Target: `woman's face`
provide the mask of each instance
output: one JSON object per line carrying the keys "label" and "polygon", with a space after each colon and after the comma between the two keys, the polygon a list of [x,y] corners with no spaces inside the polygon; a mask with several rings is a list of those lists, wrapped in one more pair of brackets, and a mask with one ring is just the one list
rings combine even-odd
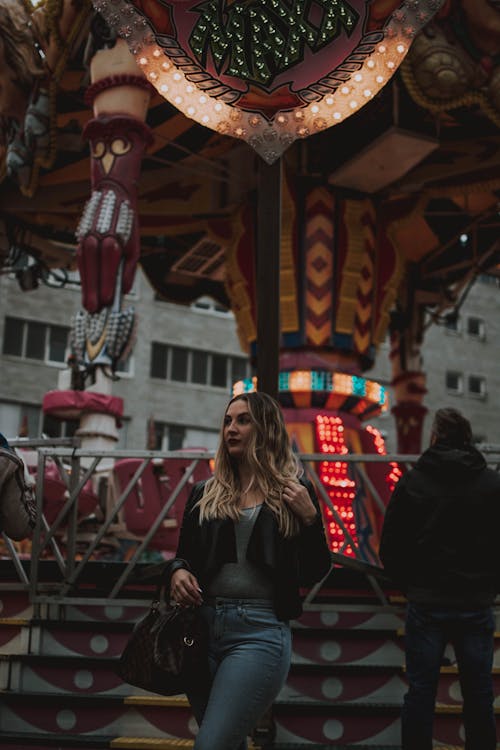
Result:
{"label": "woman's face", "polygon": [[249,412],[247,402],[242,398],[231,403],[226,412],[224,420],[223,437],[226,448],[231,457],[240,460],[245,456],[250,440],[254,432],[255,428]]}

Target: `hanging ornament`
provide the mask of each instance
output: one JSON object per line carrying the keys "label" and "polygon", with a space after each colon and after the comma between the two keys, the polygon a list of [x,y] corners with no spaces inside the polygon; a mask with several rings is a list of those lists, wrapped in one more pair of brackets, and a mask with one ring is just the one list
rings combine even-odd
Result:
{"label": "hanging ornament", "polygon": [[94,0],[94,6],[128,43],[146,77],[169,102],[191,119],[214,130],[246,141],[269,163],[274,162],[297,138],[304,138],[344,121],[373,98],[390,79],[404,59],[416,34],[438,11],[444,0],[406,0],[402,3],[387,0],[212,0]]}

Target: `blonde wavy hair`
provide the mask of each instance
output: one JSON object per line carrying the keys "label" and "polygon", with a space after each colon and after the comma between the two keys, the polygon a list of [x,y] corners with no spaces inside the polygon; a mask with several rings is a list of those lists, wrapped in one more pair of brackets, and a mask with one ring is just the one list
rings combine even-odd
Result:
{"label": "blonde wavy hair", "polygon": [[[291,480],[297,482],[302,471],[293,452],[279,404],[265,393],[253,392],[237,396],[230,401],[227,408],[236,401],[241,400],[246,402],[254,429],[250,438],[245,459],[249,464],[252,475],[250,487],[260,490],[263,495],[265,503],[276,517],[280,532],[286,537],[290,537],[298,533],[299,525],[298,520],[282,499],[282,494],[285,483]],[[200,509],[200,521],[227,518],[238,520],[241,514],[239,503],[242,489],[237,464],[229,455],[224,438],[224,419],[220,433],[219,447],[216,453],[214,476],[206,483],[203,495],[198,504]]]}

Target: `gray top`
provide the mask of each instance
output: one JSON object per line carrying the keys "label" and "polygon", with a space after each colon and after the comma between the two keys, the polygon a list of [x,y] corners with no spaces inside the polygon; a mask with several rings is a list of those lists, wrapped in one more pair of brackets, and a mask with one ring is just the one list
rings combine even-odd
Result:
{"label": "gray top", "polygon": [[272,601],[274,590],[272,582],[268,579],[264,573],[246,558],[248,543],[262,504],[253,507],[242,509],[240,520],[234,523],[236,540],[237,562],[224,564],[209,586],[207,592],[209,596],[244,599],[262,599]]}

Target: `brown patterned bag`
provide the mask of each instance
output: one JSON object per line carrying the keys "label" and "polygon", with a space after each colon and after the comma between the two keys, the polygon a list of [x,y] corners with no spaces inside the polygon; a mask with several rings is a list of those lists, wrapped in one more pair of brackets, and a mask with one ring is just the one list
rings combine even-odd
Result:
{"label": "brown patterned bag", "polygon": [[207,630],[197,607],[183,608],[178,606],[161,604],[158,598],[152,602],[149,611],[136,625],[119,661],[118,672],[124,681],[147,690],[166,695],[184,693],[190,684],[199,684],[208,679],[208,653]]}

